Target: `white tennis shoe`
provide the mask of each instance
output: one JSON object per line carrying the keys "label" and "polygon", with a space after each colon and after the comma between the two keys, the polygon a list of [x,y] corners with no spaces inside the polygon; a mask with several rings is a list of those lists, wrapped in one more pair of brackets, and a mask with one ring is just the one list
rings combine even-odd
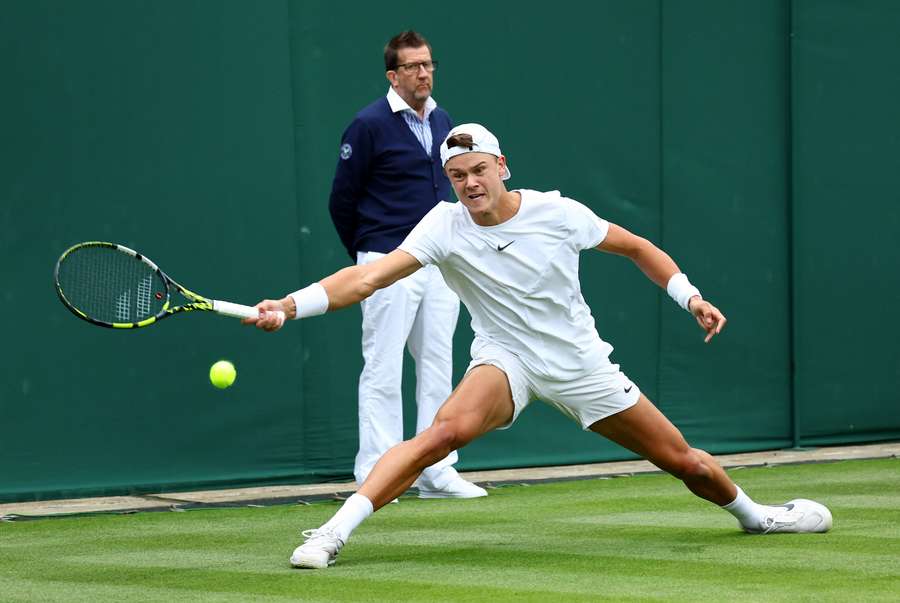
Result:
{"label": "white tennis shoe", "polygon": [[488,495],[487,491],[479,486],[464,479],[458,475],[441,488],[435,488],[427,487],[421,484],[418,485],[419,493],[419,498],[425,499],[448,498],[459,498],[461,499],[483,497]]}
{"label": "white tennis shoe", "polygon": [[758,528],[743,527],[745,532],[757,534],[784,533],[820,533],[827,532],[832,526],[832,516],[829,510],[822,504],[806,499],[794,499],[782,505],[770,507],[771,513],[767,514],[760,522]]}
{"label": "white tennis shoe", "polygon": [[302,531],[302,535],[306,540],[294,550],[290,560],[292,566],[298,568],[325,569],[335,563],[336,556],[345,544],[331,528],[319,528]]}

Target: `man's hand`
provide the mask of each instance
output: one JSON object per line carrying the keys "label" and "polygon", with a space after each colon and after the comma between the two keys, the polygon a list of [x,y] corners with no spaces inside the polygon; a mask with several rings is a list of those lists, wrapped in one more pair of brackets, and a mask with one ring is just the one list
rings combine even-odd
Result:
{"label": "man's hand", "polygon": [[723,314],[713,305],[696,295],[689,300],[688,305],[689,309],[699,324],[707,333],[704,342],[707,343],[717,334],[721,332],[727,321]]}
{"label": "man's hand", "polygon": [[263,300],[254,306],[260,310],[258,317],[247,318],[242,320],[242,324],[255,325],[259,328],[268,332],[273,332],[278,330],[283,326],[286,316],[294,316],[295,310],[292,298],[288,297],[281,300]]}

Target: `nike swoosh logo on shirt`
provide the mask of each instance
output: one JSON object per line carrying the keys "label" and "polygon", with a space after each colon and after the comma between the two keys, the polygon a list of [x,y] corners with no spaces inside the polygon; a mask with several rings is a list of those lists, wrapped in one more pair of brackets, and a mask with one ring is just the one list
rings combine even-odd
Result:
{"label": "nike swoosh logo on shirt", "polygon": [[501,252],[509,246],[515,242],[515,240],[514,240],[502,246],[501,247],[498,243],[497,250],[497,251]]}

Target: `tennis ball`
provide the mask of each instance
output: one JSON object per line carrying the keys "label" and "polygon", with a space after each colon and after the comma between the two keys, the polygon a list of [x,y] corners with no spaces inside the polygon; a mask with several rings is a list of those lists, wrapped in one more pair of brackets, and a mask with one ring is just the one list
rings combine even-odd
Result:
{"label": "tennis ball", "polygon": [[226,360],[220,360],[213,364],[210,369],[209,376],[211,383],[216,387],[220,389],[224,389],[232,385],[236,377],[236,370],[233,364]]}

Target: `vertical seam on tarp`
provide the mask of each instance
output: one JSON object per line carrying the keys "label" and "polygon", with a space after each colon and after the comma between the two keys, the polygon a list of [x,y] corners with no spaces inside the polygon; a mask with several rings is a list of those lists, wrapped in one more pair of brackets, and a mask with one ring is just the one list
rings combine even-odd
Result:
{"label": "vertical seam on tarp", "polygon": [[800,446],[799,419],[799,409],[797,403],[795,350],[796,328],[794,295],[795,291],[795,276],[794,223],[794,184],[793,180],[794,160],[794,122],[793,118],[794,106],[793,91],[794,87],[793,16],[794,0],[790,0],[786,5],[786,43],[787,47],[786,68],[786,131],[785,136],[786,152],[785,156],[786,166],[786,187],[787,253],[788,257],[787,267],[788,277],[787,298],[789,381],[788,395],[791,414],[791,428],[792,444],[795,448]]}
{"label": "vertical seam on tarp", "polygon": [[[658,17],[658,131],[659,135],[658,160],[658,181],[659,217],[659,246],[664,249],[664,179],[665,175],[663,158],[664,154],[664,86],[663,49],[664,37],[662,0],[657,3]],[[657,289],[657,353],[656,390],[657,404],[663,408],[662,384],[663,328],[662,320],[663,304],[662,290]]]}
{"label": "vertical seam on tarp", "polygon": [[[297,247],[298,265],[297,281],[302,282],[304,268],[303,263],[302,242],[298,232],[302,223],[302,207],[297,175],[299,158],[298,139],[297,133],[298,127],[296,111],[296,82],[294,61],[295,57],[294,20],[292,8],[293,0],[285,0],[285,9],[287,17],[288,58],[290,93],[290,124],[293,144],[292,171],[292,183],[297,215],[295,238]],[[301,323],[298,333],[300,352],[298,399],[301,419],[300,429],[302,457],[298,461],[302,464],[309,456],[306,447],[307,440],[305,431],[307,423],[307,406],[305,402],[305,365],[302,361],[304,340],[304,330]]]}

